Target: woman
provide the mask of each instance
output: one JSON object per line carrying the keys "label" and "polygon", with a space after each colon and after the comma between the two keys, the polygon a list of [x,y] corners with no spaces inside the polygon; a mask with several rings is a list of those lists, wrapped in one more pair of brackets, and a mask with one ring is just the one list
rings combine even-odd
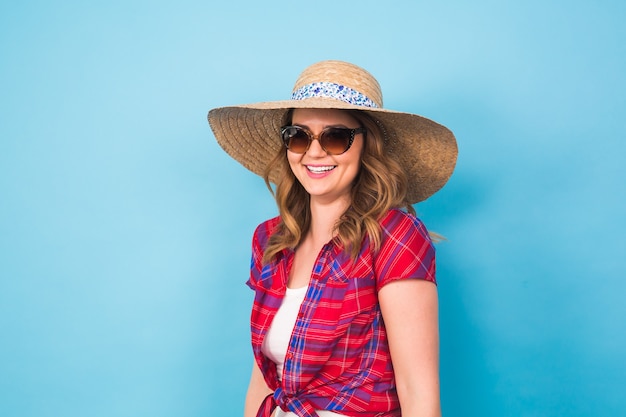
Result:
{"label": "woman", "polygon": [[249,286],[256,292],[251,317],[252,343],[255,360],[246,399],[245,416],[269,416],[277,409],[274,416],[439,416],[438,323],[434,247],[422,222],[417,218],[411,205],[428,197],[444,185],[455,166],[457,151],[454,135],[444,127],[420,116],[383,109],[381,89],[373,76],[358,66],[338,61],[324,61],[308,67],[296,82],[291,100],[220,108],[209,111],[209,122],[220,145],[247,168],[264,177],[269,188],[273,182],[280,215],[261,224],[254,232]]}

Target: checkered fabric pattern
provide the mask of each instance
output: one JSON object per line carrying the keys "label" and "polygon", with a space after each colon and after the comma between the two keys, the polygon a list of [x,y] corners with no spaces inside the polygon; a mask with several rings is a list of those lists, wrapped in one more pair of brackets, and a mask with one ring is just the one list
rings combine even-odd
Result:
{"label": "checkered fabric pattern", "polygon": [[255,292],[251,318],[252,345],[255,358],[268,385],[274,392],[261,406],[258,416],[269,416],[274,407],[278,406],[301,417],[316,417],[315,410],[330,410],[347,416],[362,417],[401,416],[385,329],[377,296],[378,290],[391,281],[403,279],[424,279],[435,283],[435,249],[422,222],[410,214],[395,209],[389,211],[380,222],[382,230],[382,247],[375,254],[366,236],[357,260],[352,260],[349,253],[334,241],[327,243],[318,255],[304,301],[301,306],[288,348],[281,382],[278,377],[275,364],[262,353],[261,348],[263,340],[286,292],[286,285],[295,252],[285,249],[269,264],[262,265],[263,253],[269,238],[279,223],[279,218],[268,220],[257,227],[253,239],[250,277],[247,283]]}

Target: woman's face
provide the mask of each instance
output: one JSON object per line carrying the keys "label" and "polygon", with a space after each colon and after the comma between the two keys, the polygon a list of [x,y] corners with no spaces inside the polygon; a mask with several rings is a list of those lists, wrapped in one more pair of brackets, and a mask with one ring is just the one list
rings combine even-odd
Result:
{"label": "woman's face", "polygon": [[[340,199],[345,199],[349,202],[352,185],[359,171],[364,138],[363,133],[357,133],[351,146],[347,151],[339,155],[329,155],[321,146],[319,140],[313,140],[305,154],[300,154],[287,150],[287,158],[292,171],[298,180],[310,195],[312,202],[331,203]],[[360,127],[358,121],[347,112],[333,109],[294,109],[292,117],[292,125],[305,128],[316,137],[326,128],[331,127],[347,128],[352,129]]]}

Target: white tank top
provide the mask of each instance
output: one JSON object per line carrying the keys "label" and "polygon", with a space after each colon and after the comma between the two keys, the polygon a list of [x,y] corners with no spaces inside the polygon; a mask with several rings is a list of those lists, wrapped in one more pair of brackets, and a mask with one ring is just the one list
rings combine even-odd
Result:
{"label": "white tank top", "polygon": [[303,301],[308,287],[307,286],[295,289],[287,288],[287,289],[281,305],[277,312],[267,333],[262,346],[262,352],[276,364],[278,377],[282,380],[282,371],[292,332],[295,325],[300,307]]}
{"label": "white tank top", "polygon": [[[284,363],[290,340],[298,315],[300,308],[305,296],[308,287],[304,287],[293,289],[287,288],[285,296],[280,307],[275,316],[263,342],[262,351],[266,356],[276,363],[278,376],[282,381],[282,375]],[[320,417],[342,417],[343,415],[324,410],[315,410]],[[275,417],[295,417],[296,415],[291,412],[286,412],[279,408],[276,409]]]}

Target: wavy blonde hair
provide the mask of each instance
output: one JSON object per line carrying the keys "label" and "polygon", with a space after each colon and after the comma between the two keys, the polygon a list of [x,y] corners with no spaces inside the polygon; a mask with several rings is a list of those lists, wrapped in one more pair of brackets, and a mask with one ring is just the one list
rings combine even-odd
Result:
{"label": "wavy blonde hair", "polygon": [[[369,236],[375,251],[381,247],[381,230],[379,221],[391,208],[402,208],[415,215],[415,210],[406,200],[407,176],[395,159],[389,157],[385,151],[385,130],[377,120],[365,113],[357,110],[345,110],[367,130],[364,140],[364,147],[361,159],[361,165],[351,191],[351,204],[339,219],[335,226],[336,239],[349,250],[353,259],[357,257],[365,235]],[[310,196],[295,177],[289,166],[285,148],[281,149],[267,167],[263,175],[266,183],[276,200],[281,220],[277,230],[270,238],[262,261],[269,262],[279,252],[287,248],[295,249],[309,229],[311,220],[310,205]],[[269,176],[276,169],[278,174],[275,178],[280,178],[275,190],[271,187]],[[283,125],[291,123],[292,110],[284,116]]]}

